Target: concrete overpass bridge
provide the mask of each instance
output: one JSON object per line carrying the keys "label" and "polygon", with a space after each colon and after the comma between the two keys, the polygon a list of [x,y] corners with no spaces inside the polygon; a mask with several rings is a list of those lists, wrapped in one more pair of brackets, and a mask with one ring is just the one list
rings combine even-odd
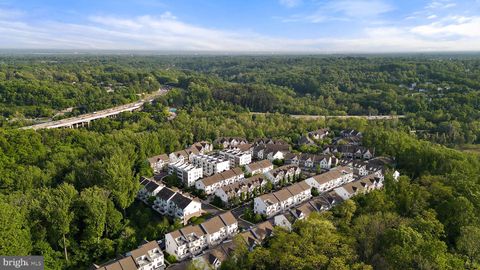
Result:
{"label": "concrete overpass bridge", "polygon": [[98,119],[110,117],[114,117],[119,114],[123,112],[129,112],[141,109],[146,102],[151,102],[157,97],[163,95],[167,93],[169,89],[160,89],[159,91],[144,98],[136,102],[123,105],[107,109],[81,115],[74,117],[32,125],[30,126],[23,127],[20,129],[32,129],[36,130],[41,129],[66,128],[76,128],[80,127],[89,126],[90,122]]}

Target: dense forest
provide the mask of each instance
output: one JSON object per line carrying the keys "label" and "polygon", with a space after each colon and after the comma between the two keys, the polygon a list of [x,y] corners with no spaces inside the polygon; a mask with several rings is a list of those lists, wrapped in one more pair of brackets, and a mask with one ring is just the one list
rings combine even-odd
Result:
{"label": "dense forest", "polygon": [[[224,269],[478,269],[480,261],[480,161],[478,155],[446,148],[478,143],[480,139],[480,57],[412,56],[384,57],[257,56],[214,57],[158,56],[65,56],[3,56],[0,62],[0,254],[13,255],[39,254],[45,257],[46,269],[85,269],[95,262],[103,262],[136,247],[142,239],[160,239],[164,233],[181,225],[172,220],[162,219],[134,201],[140,176],[151,176],[152,172],[146,160],[149,156],[181,149],[198,140],[213,140],[221,136],[264,137],[280,138],[293,143],[307,131],[327,126],[334,131],[352,127],[365,133],[365,144],[374,147],[377,153],[393,156],[403,176],[398,182],[388,180],[386,188],[346,202],[330,211],[296,224],[293,232],[280,231],[262,247],[248,253],[240,247]],[[31,131],[17,128],[43,119],[65,117],[138,100],[140,94],[154,91],[163,85],[174,87],[169,93],[149,104],[140,112],[124,113],[115,118],[98,119],[87,128]],[[388,121],[369,121],[362,119],[305,120],[293,118],[287,114],[357,115],[374,114],[404,114],[407,118]],[[178,108],[176,119],[168,120],[168,107]],[[251,111],[271,113],[252,116]],[[73,108],[71,112],[58,114],[68,108]]]}

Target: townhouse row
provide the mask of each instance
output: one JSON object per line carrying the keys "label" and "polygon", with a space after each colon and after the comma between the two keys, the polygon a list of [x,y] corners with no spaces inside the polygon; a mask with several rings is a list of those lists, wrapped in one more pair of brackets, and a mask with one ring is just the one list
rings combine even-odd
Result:
{"label": "townhouse row", "polygon": [[136,197],[148,204],[152,203],[149,198],[155,197],[152,205],[151,205],[154,210],[163,215],[171,216],[173,218],[177,218],[181,220],[183,224],[187,224],[190,218],[201,216],[203,213],[201,202],[184,194],[173,190],[153,180],[143,178],[141,182],[142,187]]}
{"label": "townhouse row", "polygon": [[238,222],[231,212],[225,212],[206,221],[198,225],[191,225],[169,233],[165,235],[166,252],[174,256],[178,260],[182,260],[186,258],[193,257],[201,253],[205,249],[218,245],[223,241],[234,236],[238,231]]}
{"label": "townhouse row", "polygon": [[262,161],[255,164],[250,164],[245,170],[257,173],[252,176],[241,180],[221,187],[215,191],[215,195],[220,198],[225,205],[238,203],[249,199],[264,193],[267,189],[266,185],[270,183],[275,186],[292,182],[299,178],[301,171],[299,167],[294,165],[290,165],[282,166],[272,170],[273,166],[270,161]]}
{"label": "townhouse row", "polygon": [[291,207],[307,200],[312,197],[311,191],[311,187],[304,181],[302,181],[286,187],[280,190],[275,192],[262,195],[254,199],[254,212],[265,216],[270,217]]}
{"label": "townhouse row", "polygon": [[312,170],[317,168],[317,167],[321,169],[328,170],[338,165],[340,161],[336,157],[330,154],[317,155],[313,154],[302,153],[298,154],[290,153],[285,156],[285,164],[291,164],[299,166],[306,170]]}
{"label": "townhouse row", "polygon": [[106,263],[101,265],[94,264],[90,269],[107,270],[161,270],[165,269],[164,255],[156,241],[152,241],[143,244],[138,248],[127,253],[120,258]]}

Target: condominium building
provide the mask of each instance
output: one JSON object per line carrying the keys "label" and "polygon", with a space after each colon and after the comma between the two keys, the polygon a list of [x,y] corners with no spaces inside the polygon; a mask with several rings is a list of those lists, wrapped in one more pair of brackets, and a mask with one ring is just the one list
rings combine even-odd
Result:
{"label": "condominium building", "polygon": [[191,161],[194,166],[199,167],[203,169],[203,175],[206,176],[210,176],[214,174],[222,172],[230,169],[230,164],[229,160],[227,160],[218,155],[214,155],[196,154],[198,155],[193,155]]}
{"label": "condominium building", "polygon": [[196,166],[194,165],[180,160],[180,161],[175,162],[168,165],[168,173],[172,175],[175,174],[186,186],[190,187],[195,185],[195,181],[203,177],[203,167]]}
{"label": "condominium building", "polygon": [[252,159],[252,155],[250,151],[242,151],[238,149],[226,149],[219,152],[219,153],[222,158],[226,160],[229,160],[231,168],[232,167],[239,166],[243,166],[251,163]]}

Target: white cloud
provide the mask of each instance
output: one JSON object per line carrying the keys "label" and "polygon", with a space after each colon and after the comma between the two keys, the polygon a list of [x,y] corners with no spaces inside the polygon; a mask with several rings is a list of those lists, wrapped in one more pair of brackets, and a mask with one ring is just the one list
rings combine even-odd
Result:
{"label": "white cloud", "polygon": [[359,21],[375,19],[383,14],[394,10],[394,7],[382,0],[330,0],[319,5],[317,9],[313,13],[305,14],[297,14],[282,20],[284,22],[294,22],[303,21],[313,23],[319,23],[327,21]]}
{"label": "white cloud", "polygon": [[301,4],[302,0],[279,0],[279,3],[283,6],[290,8],[295,7]]}
{"label": "white cloud", "polygon": [[454,7],[457,5],[456,3],[449,0],[435,0],[431,2],[425,7],[428,9],[446,9]]}
{"label": "white cloud", "polygon": [[450,17],[428,24],[416,26],[411,29],[411,32],[419,35],[431,38],[454,38],[458,37],[463,38],[480,38],[480,17],[473,17],[455,16]]}
{"label": "white cloud", "polygon": [[0,18],[0,48],[40,48],[63,49],[125,49],[156,50],[177,50],[251,52],[255,51],[302,52],[388,52],[411,51],[436,51],[479,50],[480,44],[480,17],[452,16],[441,19],[434,19],[418,25],[390,26],[371,24],[362,31],[356,33],[355,37],[339,38],[334,37],[324,38],[307,38],[297,39],[262,35],[255,32],[232,30],[224,30],[202,27],[184,22],[168,12],[157,16],[141,16],[130,18],[111,16],[90,16],[87,23],[65,23],[52,21],[40,23],[28,23],[21,18],[11,19]]}

